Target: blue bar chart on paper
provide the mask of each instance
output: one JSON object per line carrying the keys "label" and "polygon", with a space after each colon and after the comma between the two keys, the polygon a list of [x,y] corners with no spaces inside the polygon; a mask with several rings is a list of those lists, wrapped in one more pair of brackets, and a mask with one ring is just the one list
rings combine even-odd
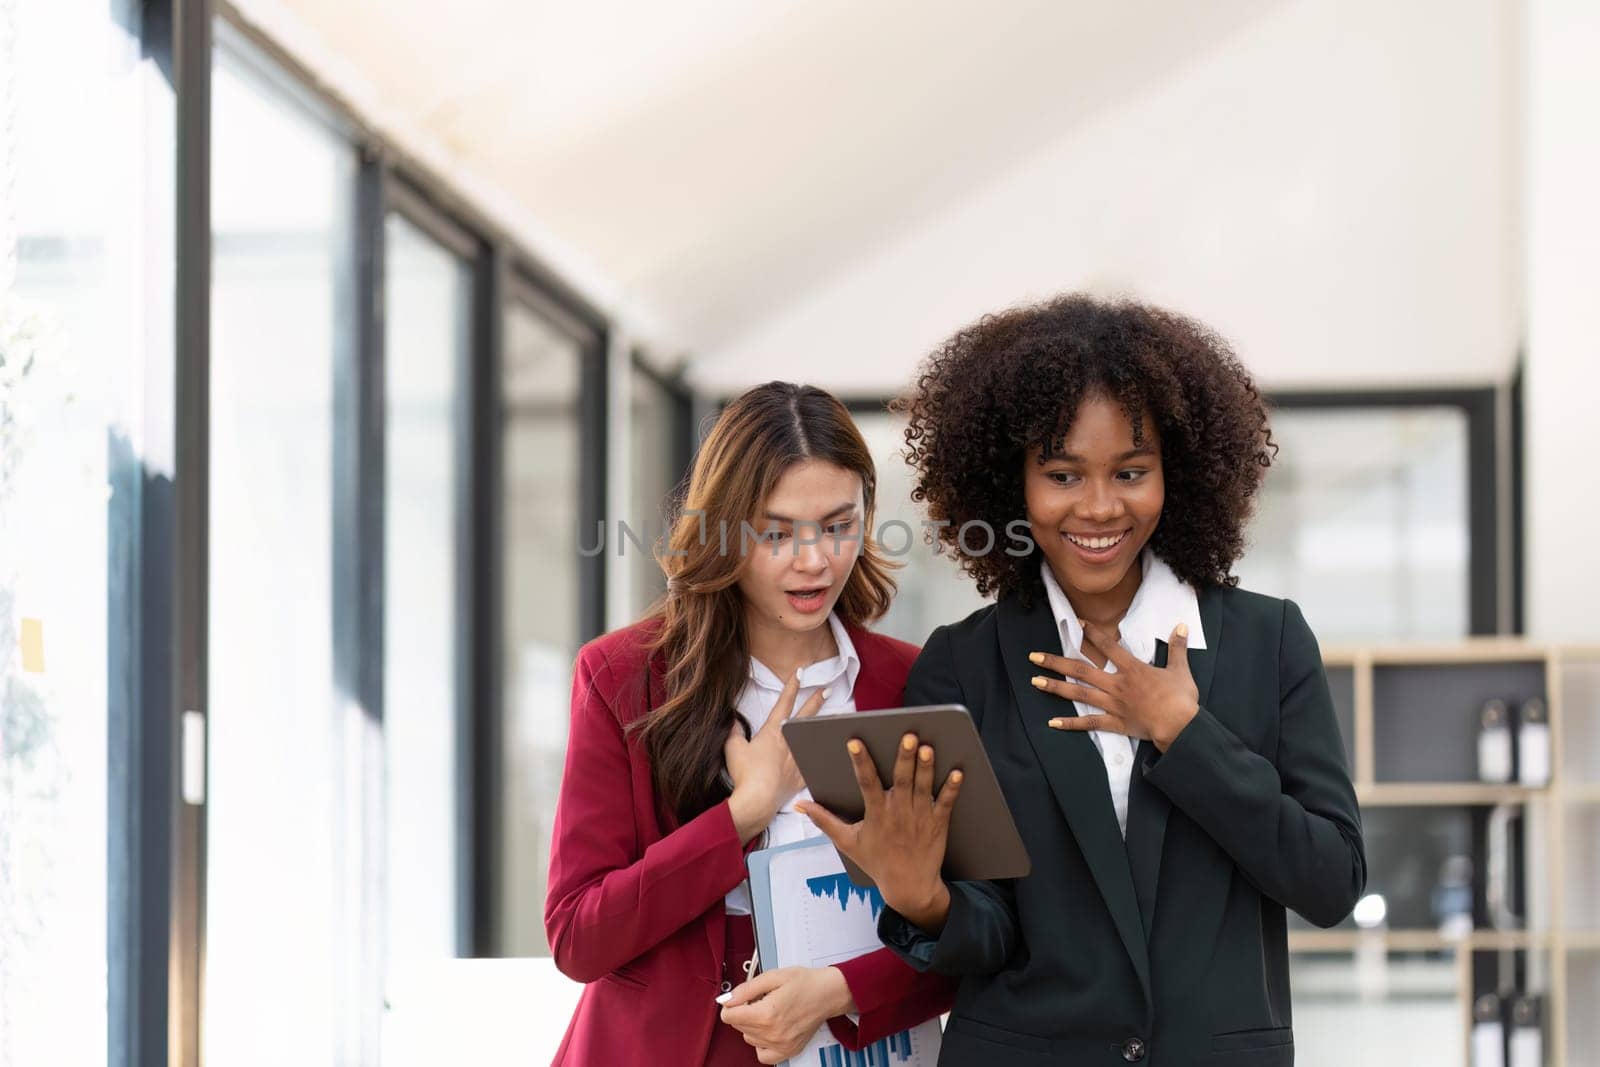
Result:
{"label": "blue bar chart on paper", "polygon": [[[878,950],[877,920],[885,905],[876,887],[860,888],[851,882],[829,840],[821,837],[760,852],[751,857],[751,885],[763,971],[786,966],[824,967]],[[940,1022],[934,1018],[855,1052],[842,1047],[826,1026],[820,1029],[803,1051],[788,1061],[791,1067],[935,1067],[941,1041]]]}
{"label": "blue bar chart on paper", "polygon": [[883,1039],[860,1051],[850,1051],[837,1044],[818,1050],[818,1067],[888,1067],[892,1064],[912,1063],[911,1031],[904,1031],[899,1034]]}

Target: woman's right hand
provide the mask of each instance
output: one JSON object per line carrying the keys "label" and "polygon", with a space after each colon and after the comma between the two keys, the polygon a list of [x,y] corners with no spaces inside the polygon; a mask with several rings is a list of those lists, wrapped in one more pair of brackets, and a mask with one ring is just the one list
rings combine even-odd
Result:
{"label": "woman's right hand", "polygon": [[753,737],[747,740],[740,724],[735,721],[724,747],[725,762],[734,786],[729,802],[741,842],[747,842],[761,832],[771,821],[778,809],[804,788],[805,783],[797,768],[781,731],[782,723],[791,717],[808,718],[817,715],[830,691],[825,689],[813,694],[796,713],[793,708],[799,691],[798,670],[786,683],[770,715]]}
{"label": "woman's right hand", "polygon": [[914,924],[934,934],[941,930],[949,908],[949,890],[941,875],[951,814],[960,790],[962,771],[953,769],[935,798],[933,794],[934,752],[931,746],[919,745],[916,735],[907,733],[897,752],[891,789],[883,789],[876,767],[862,742],[853,738],[846,744],[863,800],[864,818],[849,824],[814,802],[797,806],[829,837],[838,849],[872,878],[886,903]]}

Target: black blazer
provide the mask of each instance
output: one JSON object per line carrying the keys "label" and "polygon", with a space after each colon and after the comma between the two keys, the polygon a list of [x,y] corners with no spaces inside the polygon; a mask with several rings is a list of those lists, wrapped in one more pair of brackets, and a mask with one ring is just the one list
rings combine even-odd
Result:
{"label": "black blazer", "polygon": [[[1119,832],[1103,764],[1090,736],[1048,728],[1049,718],[1076,713],[1072,704],[1033,688],[1030,650],[1061,652],[1060,632],[1041,590],[1031,611],[1010,596],[932,634],[906,680],[906,705],[960,702],[970,709],[1032,859],[1031,875],[1010,881],[952,883],[949,917],[937,940],[886,907],[880,915],[879,937],[914,967],[961,978],[944,1039],[941,1067],[1004,1063],[1013,1067],[1230,1064],[1276,1067],[1293,1063],[1285,908],[1325,928],[1346,918],[1365,887],[1366,871],[1358,809],[1316,640],[1294,602],[1218,586],[1198,594],[1206,647],[1188,652],[1201,710],[1163,755],[1141,741],[1131,782],[1126,843]],[[1166,666],[1167,644],[1159,641],[1154,664]]]}

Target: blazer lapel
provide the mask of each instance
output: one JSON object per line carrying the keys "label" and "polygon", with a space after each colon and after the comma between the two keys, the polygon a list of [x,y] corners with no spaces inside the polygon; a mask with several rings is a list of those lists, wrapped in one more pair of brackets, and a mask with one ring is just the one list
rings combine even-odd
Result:
{"label": "blazer lapel", "polygon": [[1059,631],[1046,599],[1040,595],[1031,611],[1024,611],[1013,596],[999,600],[997,618],[1004,664],[1024,726],[1038,761],[1083,854],[1139,977],[1148,1004],[1152,1004],[1147,943],[1127,853],[1117,822],[1104,765],[1094,742],[1085,733],[1054,730],[1047,725],[1050,718],[1078,714],[1073,704],[1035,688],[1029,680],[1040,670],[1027,659],[1031,651],[1063,652]]}
{"label": "blazer lapel", "polygon": [[[1171,802],[1161,790],[1144,781],[1144,771],[1149,761],[1156,757],[1157,751],[1149,740],[1142,740],[1138,747],[1135,760],[1136,773],[1131,776],[1126,846],[1144,932],[1148,940],[1152,931],[1161,858]],[[1199,607],[1207,648],[1188,650],[1190,672],[1196,683],[1201,706],[1208,702],[1217,651],[1221,640],[1221,617],[1216,597],[1203,590],[1199,595]],[[1166,641],[1158,640],[1153,666],[1163,668],[1168,664],[1169,647]]]}

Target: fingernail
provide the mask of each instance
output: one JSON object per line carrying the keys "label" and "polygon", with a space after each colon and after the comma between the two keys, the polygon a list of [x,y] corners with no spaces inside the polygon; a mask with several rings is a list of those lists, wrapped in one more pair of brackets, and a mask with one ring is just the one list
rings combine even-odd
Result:
{"label": "fingernail", "polygon": [[1180,623],[1177,627],[1176,632],[1179,637],[1187,637],[1188,631],[1187,623]]}
{"label": "fingernail", "polygon": [[1048,725],[1053,728],[1060,728],[1063,722],[1063,720],[1059,718],[1054,718],[1049,720]]}
{"label": "fingernail", "polygon": [[950,773],[949,780],[953,783],[960,783],[963,779],[963,775],[961,771],[957,770]]}
{"label": "fingernail", "polygon": [[1033,676],[1031,681],[1034,686],[1041,689],[1045,688],[1047,681],[1043,676]]}
{"label": "fingernail", "polygon": [[902,746],[904,750],[909,751],[916,747],[916,737],[912,734],[905,734],[902,740]]}
{"label": "fingernail", "polygon": [[855,739],[852,739],[847,742],[847,749],[852,754],[860,754],[862,750],[861,742]]}
{"label": "fingernail", "polygon": [[933,752],[930,746],[923,746],[919,752],[919,757],[921,761],[925,763],[931,760],[933,756]]}
{"label": "fingernail", "polygon": [[727,1005],[732,998],[733,995],[731,991],[730,992],[721,994],[715,998],[715,1002],[720,1005]]}
{"label": "fingernail", "polygon": [[1034,652],[1029,654],[1029,661],[1035,664],[1042,664],[1044,660],[1044,654],[1039,652]]}
{"label": "fingernail", "polygon": [[823,701],[827,700],[831,692],[831,687],[822,689],[821,696]]}

